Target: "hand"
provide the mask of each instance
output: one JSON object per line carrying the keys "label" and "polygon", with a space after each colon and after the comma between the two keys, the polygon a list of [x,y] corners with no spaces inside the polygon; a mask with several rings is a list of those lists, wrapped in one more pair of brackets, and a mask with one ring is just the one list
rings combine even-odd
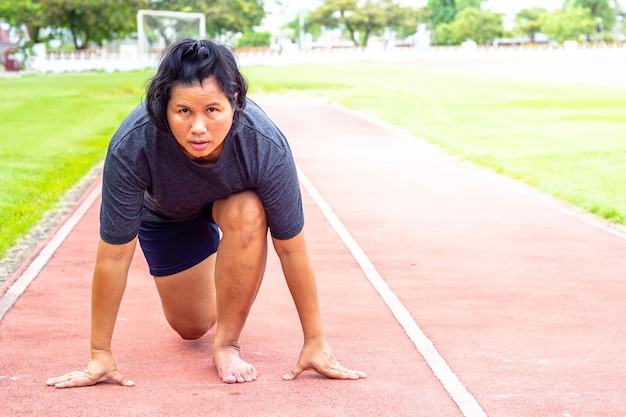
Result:
{"label": "hand", "polygon": [[84,371],[74,371],[58,377],[49,378],[46,382],[48,386],[53,386],[57,388],[64,388],[90,386],[102,381],[109,380],[113,381],[123,386],[133,386],[134,382],[124,377],[117,369],[111,353],[104,353],[92,354],[92,358]]}
{"label": "hand", "polygon": [[296,378],[305,370],[313,370],[324,376],[334,379],[355,380],[368,377],[365,373],[359,371],[351,370],[341,365],[334,357],[326,341],[324,340],[321,342],[309,342],[305,343],[295,368],[289,373],[282,377],[286,380],[292,380]]}

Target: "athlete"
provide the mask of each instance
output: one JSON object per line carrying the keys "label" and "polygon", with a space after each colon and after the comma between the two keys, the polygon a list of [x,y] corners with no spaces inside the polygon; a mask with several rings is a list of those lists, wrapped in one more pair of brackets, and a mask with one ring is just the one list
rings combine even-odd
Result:
{"label": "athlete", "polygon": [[111,140],[104,165],[99,242],[92,282],[91,357],[85,369],[49,379],[46,384],[60,388],[85,386],[109,379],[127,387],[135,384],[116,368],[111,346],[115,323],[127,280],[128,270],[138,241],[153,275],[167,322],[184,339],[198,339],[216,325],[212,354],[217,373],[224,383],[250,382],[257,379],[257,370],[240,356],[240,336],[262,280],[266,263],[269,233],[298,313],[304,336],[304,344],[295,366],[283,379],[294,379],[308,368],[330,378],[354,380],[367,377],[365,373],[345,368],[334,357],[324,335],[314,273],[306,248],[302,203],[294,161],[285,137],[259,107],[246,97],[247,85],[229,48],[207,40],[184,39],[175,43],[165,51],[155,75],[148,84],[145,101],[126,117]]}

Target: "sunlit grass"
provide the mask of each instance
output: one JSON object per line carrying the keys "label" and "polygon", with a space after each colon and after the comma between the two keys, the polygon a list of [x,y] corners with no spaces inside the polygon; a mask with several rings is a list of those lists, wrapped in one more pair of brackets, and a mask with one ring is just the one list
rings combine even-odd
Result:
{"label": "sunlit grass", "polygon": [[251,94],[293,92],[301,82],[313,81],[306,89],[306,94],[327,98],[352,109],[364,112],[403,128],[445,149],[450,153],[525,182],[543,191],[556,196],[616,223],[626,223],[626,202],[624,186],[626,182],[626,89],[513,79],[506,79],[423,68],[406,64],[369,64],[244,68],[252,87]]}
{"label": "sunlit grass", "polygon": [[108,74],[100,73],[52,76],[26,76],[15,79],[0,79],[0,90],[3,98],[0,102],[0,196],[0,256],[22,235],[26,233],[42,216],[44,212],[54,207],[64,193],[75,184],[103,157],[110,137],[126,113],[140,101],[147,73]]}

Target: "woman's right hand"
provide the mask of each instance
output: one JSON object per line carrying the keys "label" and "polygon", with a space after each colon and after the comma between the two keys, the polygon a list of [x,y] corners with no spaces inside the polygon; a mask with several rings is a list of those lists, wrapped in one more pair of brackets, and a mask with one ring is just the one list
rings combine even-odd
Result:
{"label": "woman's right hand", "polygon": [[93,353],[90,361],[84,371],[73,371],[57,377],[49,378],[46,382],[48,386],[53,386],[57,388],[63,388],[80,387],[94,385],[99,382],[108,380],[113,381],[123,386],[133,386],[134,382],[123,376],[117,369],[111,352],[100,352]]}

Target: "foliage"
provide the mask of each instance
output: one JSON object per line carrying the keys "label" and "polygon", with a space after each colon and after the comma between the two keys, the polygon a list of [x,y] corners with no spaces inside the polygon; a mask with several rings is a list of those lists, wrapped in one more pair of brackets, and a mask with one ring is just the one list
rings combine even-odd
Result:
{"label": "foliage", "polygon": [[45,21],[48,25],[67,29],[70,33],[76,49],[86,49],[92,42],[101,46],[103,40],[121,38],[134,31],[136,26],[135,19],[136,12],[142,1],[138,0],[121,0],[104,2],[99,0],[40,0],[40,5],[44,10]]}
{"label": "foliage", "polygon": [[456,33],[455,33],[451,24],[447,23],[442,23],[437,26],[433,33],[432,37],[432,41],[433,45],[457,45],[461,43],[463,39],[458,38]]}
{"label": "foliage", "polygon": [[0,18],[5,18],[14,28],[26,24],[30,39],[34,42],[41,42],[41,29],[48,28],[53,32],[68,31],[77,49],[87,48],[91,42],[101,44],[103,40],[120,38],[136,31],[136,15],[139,9],[165,10],[204,13],[206,17],[208,35],[214,36],[247,31],[260,24],[265,15],[263,0],[210,0],[87,0],[15,0],[11,2],[0,2]]}
{"label": "foliage", "polygon": [[454,21],[448,24],[441,24],[436,28],[433,43],[441,45],[454,44],[459,44],[468,39],[472,40],[479,44],[484,44],[492,42],[497,38],[502,36],[504,31],[502,17],[500,14],[489,11],[484,11],[473,7],[469,7],[462,10]]}
{"label": "foliage", "polygon": [[[304,16],[302,28],[304,32],[316,37],[320,35],[322,26],[319,21],[316,20],[314,14],[308,13]],[[300,16],[295,16],[292,20],[286,23],[283,27],[283,29],[288,29],[291,33],[290,39],[294,42],[298,41],[300,34]]]}
{"label": "foliage", "polygon": [[394,26],[403,28],[404,23],[401,14],[403,10],[394,0],[367,0],[363,1],[355,0],[325,0],[322,5],[311,13],[311,19],[319,25],[330,28],[345,28],[355,46],[367,46],[370,36],[383,34],[384,29]]}
{"label": "foliage", "polygon": [[541,32],[543,23],[548,12],[544,9],[535,7],[536,8],[524,9],[517,13],[516,18],[517,27],[516,28],[517,33],[528,36],[531,41],[534,41],[537,33]]}
{"label": "foliage", "polygon": [[584,35],[591,33],[595,27],[596,23],[589,10],[581,7],[569,7],[561,11],[556,11],[547,15],[542,26],[542,31],[547,34],[550,38],[559,42],[563,42],[569,40],[573,40],[577,41]]}
{"label": "foliage", "polygon": [[410,7],[405,7],[399,6],[395,11],[395,18],[390,21],[389,27],[396,32],[399,38],[406,38],[416,33],[418,25],[425,20],[425,9],[418,9]]}
{"label": "foliage", "polygon": [[456,5],[455,0],[428,0],[427,7],[430,11],[431,17],[431,24],[433,28],[437,28],[440,24],[447,24],[453,22],[455,19],[458,11]]}
{"label": "foliage", "polygon": [[271,42],[271,32],[255,32],[247,32],[243,33],[241,37],[237,40],[236,47],[237,48],[262,47],[266,47],[270,46]]}
{"label": "foliage", "polygon": [[482,4],[484,0],[456,0],[456,7],[459,12],[464,9],[469,8],[473,8],[480,9]]}
{"label": "foliage", "polygon": [[[588,9],[592,17],[595,18],[598,24],[597,29],[600,30],[600,26],[602,26],[602,30],[610,30],[616,22],[616,10],[610,6],[610,0],[565,0],[565,9],[580,7]],[[591,32],[588,32],[589,35]]]}
{"label": "foliage", "polygon": [[[250,30],[259,25],[265,16],[265,12],[263,8],[263,0],[230,0],[226,1],[222,0],[143,0],[145,9],[186,12],[203,13],[206,17],[206,29],[208,37],[217,37],[228,34],[242,33]],[[166,44],[171,41],[162,34]]]}
{"label": "foliage", "polygon": [[12,27],[19,27],[23,24],[26,24],[26,28],[29,39],[33,42],[39,42],[39,30],[46,26],[44,15],[44,10],[40,2],[36,0],[14,0],[11,2],[0,2],[0,18],[4,18]]}

